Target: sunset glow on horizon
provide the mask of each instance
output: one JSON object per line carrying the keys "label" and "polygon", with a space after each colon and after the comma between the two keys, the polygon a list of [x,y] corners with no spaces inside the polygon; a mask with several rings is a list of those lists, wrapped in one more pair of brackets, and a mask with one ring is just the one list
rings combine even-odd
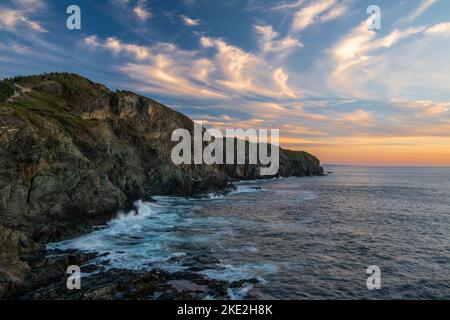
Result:
{"label": "sunset glow on horizon", "polygon": [[427,136],[405,137],[401,136],[397,137],[370,136],[348,137],[335,138],[327,142],[320,140],[313,140],[305,141],[304,139],[286,138],[281,135],[280,143],[283,148],[295,150],[306,150],[319,158],[322,164],[368,165],[377,166],[415,166],[446,167],[450,167],[450,138],[446,137]]}

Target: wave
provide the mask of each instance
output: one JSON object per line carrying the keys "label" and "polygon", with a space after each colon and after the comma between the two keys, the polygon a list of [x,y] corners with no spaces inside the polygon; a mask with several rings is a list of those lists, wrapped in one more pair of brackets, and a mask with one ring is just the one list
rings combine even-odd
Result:
{"label": "wave", "polygon": [[[263,188],[256,185],[255,186],[251,185],[236,185],[235,189],[229,192],[225,193],[219,193],[215,192],[202,195],[195,197],[188,197],[166,196],[153,196],[152,198],[157,202],[166,203],[170,203],[188,201],[199,201],[220,199],[224,199],[228,196],[236,194],[245,193],[253,193],[255,192],[268,191]],[[242,181],[247,183],[251,183],[248,181]]]}
{"label": "wave", "polygon": [[[241,193],[257,193],[265,190],[257,186],[239,184],[236,189],[226,195],[210,194],[203,198],[190,198],[167,196],[157,196],[153,197],[156,202],[146,202],[140,199],[134,203],[134,209],[127,212],[119,211],[115,217],[104,226],[100,227],[88,234],[72,239],[47,245],[47,249],[72,250],[98,253],[98,257],[89,263],[103,266],[101,270],[94,271],[90,274],[110,269],[150,270],[158,268],[170,272],[185,271],[186,267],[179,263],[177,259],[204,252],[213,246],[223,249],[221,242],[224,238],[233,237],[233,231],[232,226],[237,224],[232,217],[225,216],[203,215],[198,212],[210,201],[220,201]],[[198,273],[208,278],[230,282],[245,280],[256,277],[261,281],[265,280],[256,276],[251,268],[242,268],[221,262],[216,269],[199,271]],[[250,286],[230,289],[229,295],[230,299],[237,299],[242,298],[250,291]],[[257,248],[249,247],[247,252],[257,252]],[[225,248],[231,252],[234,248]]]}

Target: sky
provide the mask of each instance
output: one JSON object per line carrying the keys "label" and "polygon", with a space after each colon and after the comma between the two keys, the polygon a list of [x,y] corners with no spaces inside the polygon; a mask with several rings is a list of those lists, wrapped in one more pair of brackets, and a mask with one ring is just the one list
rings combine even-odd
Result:
{"label": "sky", "polygon": [[[97,1],[1,0],[0,5],[0,78],[56,71],[74,72],[115,89],[130,90],[157,100],[185,114],[211,128],[280,129],[280,144],[286,148],[311,152],[326,164],[388,165],[409,166],[450,166],[450,1],[446,0],[359,0],[298,0],[276,1],[252,0],[102,0]],[[81,30],[69,30],[66,26],[67,6],[77,4],[81,10]],[[377,5],[381,11],[381,29],[369,29],[367,7]]]}

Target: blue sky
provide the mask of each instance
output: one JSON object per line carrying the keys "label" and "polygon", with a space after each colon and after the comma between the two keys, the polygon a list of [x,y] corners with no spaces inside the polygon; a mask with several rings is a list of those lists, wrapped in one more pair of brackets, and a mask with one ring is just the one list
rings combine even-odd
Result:
{"label": "blue sky", "polygon": [[[279,128],[282,146],[313,152],[324,162],[362,164],[403,165],[450,165],[450,2],[446,0],[371,1],[341,0],[299,0],[283,1],[239,0],[145,0],[63,1],[27,0],[9,0],[0,2],[0,77],[56,71],[75,72],[115,89],[128,89],[158,100],[214,128]],[[82,30],[66,29],[66,7],[75,3],[81,8]],[[381,30],[368,30],[366,21],[369,16],[366,11],[369,5],[378,5],[381,10]]]}

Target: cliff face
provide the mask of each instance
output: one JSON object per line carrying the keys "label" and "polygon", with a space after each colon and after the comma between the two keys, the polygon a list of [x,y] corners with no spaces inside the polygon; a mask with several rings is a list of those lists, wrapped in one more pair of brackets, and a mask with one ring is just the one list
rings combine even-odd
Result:
{"label": "cliff face", "polygon": [[[0,238],[2,242],[0,253],[0,297],[2,280],[19,281],[21,272],[15,274],[7,271],[17,265],[17,252],[23,249],[28,240],[43,243],[74,235],[83,231],[86,227],[103,222],[111,217],[117,209],[126,206],[127,201],[156,194],[190,195],[227,188],[232,179],[258,178],[255,168],[250,166],[187,165],[175,166],[170,159],[171,149],[177,143],[170,140],[173,130],[183,127],[193,132],[194,124],[189,118],[153,100],[125,91],[112,92],[107,88],[74,74],[55,74],[21,77],[0,81]],[[318,159],[306,153],[280,150],[280,175],[317,175],[322,173]],[[10,241],[11,250],[3,248],[3,241]],[[20,270],[26,270],[26,266],[20,265]]]}

